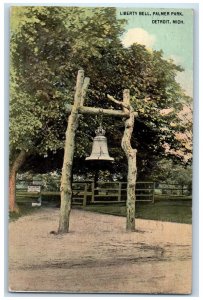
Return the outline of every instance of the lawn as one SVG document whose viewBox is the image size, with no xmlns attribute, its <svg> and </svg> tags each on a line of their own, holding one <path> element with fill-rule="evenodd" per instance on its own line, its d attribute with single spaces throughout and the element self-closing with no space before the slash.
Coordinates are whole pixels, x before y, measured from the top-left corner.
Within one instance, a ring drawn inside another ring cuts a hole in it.
<svg viewBox="0 0 203 300">
<path fill-rule="evenodd" d="M 144 203 L 136 202 L 136 212 L 135 217 L 141 219 L 155 220 L 173 222 L 189 224 L 193 223 L 192 222 L 192 206 L 191 201 L 185 200 L 161 200 L 154 203 Z M 75 208 L 94 212 L 107 214 L 119 216 L 126 216 L 126 208 L 124 204 L 119 204 L 95 204 L 94 205 L 90 204 L 85 207 L 79 206 L 72 206 Z M 32 207 L 29 205 L 19 204 L 20 212 L 19 214 L 11 213 L 9 217 L 11 221 L 15 220 L 22 216 L 30 214 L 40 209 L 40 207 Z M 49 206 L 47 203 L 43 205 L 42 202 L 42 206 Z M 52 201 L 52 207 L 54 206 Z M 59 207 L 59 205 L 54 205 L 56 206 Z"/>
<path fill-rule="evenodd" d="M 191 201 L 184 200 L 172 201 L 165 201 L 163 200 L 158 202 L 152 203 L 144 203 L 136 202 L 136 212 L 135 217 L 141 219 L 155 220 L 173 222 L 191 224 L 192 222 L 192 208 Z M 83 209 L 89 211 L 114 215 L 121 216 L 126 216 L 126 208 L 124 204 L 111 204 L 105 205 L 89 205 L 83 208 L 81 207 L 78 208 Z"/>
<path fill-rule="evenodd" d="M 10 211 L 9 216 L 9 221 L 14 221 L 23 216 L 31 214 L 39 210 L 41 208 L 39 207 L 33 207 L 29 204 L 18 204 L 19 209 L 19 213 L 14 213 L 16 212 L 11 213 Z"/>
</svg>

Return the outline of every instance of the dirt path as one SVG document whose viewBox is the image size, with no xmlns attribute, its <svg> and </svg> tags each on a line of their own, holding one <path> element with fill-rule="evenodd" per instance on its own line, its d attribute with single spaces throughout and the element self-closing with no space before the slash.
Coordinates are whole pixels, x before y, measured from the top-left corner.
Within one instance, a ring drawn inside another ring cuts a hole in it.
<svg viewBox="0 0 203 300">
<path fill-rule="evenodd" d="M 11 291 L 43 291 L 84 292 L 123 293 L 163 293 L 182 294 L 191 292 L 191 243 L 192 229 L 191 225 L 142 220 L 136 220 L 136 226 L 139 232 L 125 233 L 125 218 L 77 210 L 72 210 L 71 214 L 70 233 L 65 235 L 54 235 L 49 232 L 58 228 L 59 209 L 43 208 L 34 214 L 27 216 L 9 224 L 9 286 Z"/>
</svg>

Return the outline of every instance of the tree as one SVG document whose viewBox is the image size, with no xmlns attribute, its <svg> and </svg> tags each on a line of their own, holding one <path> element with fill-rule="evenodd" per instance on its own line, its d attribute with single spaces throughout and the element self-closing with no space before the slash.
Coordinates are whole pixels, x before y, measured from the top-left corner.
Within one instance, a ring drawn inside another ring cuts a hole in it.
<svg viewBox="0 0 203 300">
<path fill-rule="evenodd" d="M 89 17 L 87 11 L 81 8 L 72 8 L 68 9 L 55 7 L 26 7 L 20 8 L 18 7 L 13 10 L 11 37 L 11 91 L 12 89 L 10 104 L 10 139 L 11 167 L 15 164 L 15 156 L 12 152 L 21 153 L 21 149 L 27 155 L 43 155 L 47 156 L 47 152 L 60 150 L 63 146 L 65 128 L 67 119 L 67 115 L 65 111 L 65 103 L 71 103 L 74 91 L 75 75 L 80 65 L 81 60 L 84 64 L 86 56 L 86 62 L 100 54 L 97 48 L 112 43 L 116 38 L 118 41 L 117 35 L 122 33 L 121 27 L 122 21 L 116 21 L 114 9 L 109 8 L 93 9 L 89 9 Z M 14 188 L 15 184 L 13 179 L 11 187 L 13 191 L 10 195 L 15 195 Z M 79 16 L 80 22 L 75 21 L 75 14 Z M 15 168 L 14 176 L 22 164 Z M 14 204 L 11 204 L 10 209 L 15 210 Z M 97 20 L 97 26 L 94 25 Z"/>
<path fill-rule="evenodd" d="M 103 108 L 108 107 L 107 93 L 118 99 L 122 99 L 122 93 L 125 88 L 130 88 L 131 101 L 135 111 L 138 111 L 139 116 L 135 121 L 135 127 L 132 138 L 132 147 L 138 149 L 138 177 L 144 177 L 154 161 L 166 154 L 166 146 L 169 147 L 168 155 L 175 157 L 184 162 L 185 153 L 191 153 L 186 144 L 176 134 L 180 132 L 184 133 L 191 130 L 188 125 L 181 121 L 180 114 L 186 102 L 185 97 L 180 87 L 175 80 L 175 75 L 183 69 L 170 61 L 165 60 L 161 51 L 149 51 L 143 46 L 135 44 L 128 48 L 123 48 L 120 37 L 124 30 L 124 21 L 116 20 L 115 8 L 50 7 L 18 7 L 13 9 L 11 39 L 11 84 L 10 117 L 11 169 L 17 155 L 22 151 L 32 157 L 28 160 L 27 169 L 31 163 L 37 165 L 39 156 L 52 156 L 54 152 L 61 153 L 64 145 L 65 131 L 67 120 L 66 105 L 72 103 L 74 92 L 75 80 L 78 69 L 83 68 L 85 73 L 90 79 L 90 84 L 86 104 Z M 76 137 L 76 146 L 74 166 L 75 172 L 83 172 L 80 162 L 88 155 L 91 147 L 90 142 L 98 123 L 96 117 L 81 117 Z M 127 173 L 125 156 L 120 147 L 123 125 L 121 121 L 110 117 L 104 117 L 104 124 L 108 128 L 107 135 L 111 155 L 116 157 L 115 164 L 111 166 L 112 172 L 119 173 L 122 168 L 124 178 Z M 182 155 L 177 156 L 177 152 L 181 147 Z M 172 110 L 167 114 L 162 114 L 163 110 Z M 116 103 L 111 106 L 117 108 Z M 62 165 L 61 159 L 58 165 Z"/>
<path fill-rule="evenodd" d="M 191 185 L 192 181 L 192 169 L 190 165 L 184 166 L 185 165 L 176 164 L 173 160 L 164 158 L 158 162 L 156 167 L 150 178 L 150 179 L 154 181 L 158 181 L 175 184 L 186 185 Z"/>
<path fill-rule="evenodd" d="M 192 115 L 190 110 L 190 122 L 182 120 L 181 115 L 185 109 L 190 107 L 191 99 L 185 96 L 180 86 L 175 80 L 176 73 L 182 71 L 181 66 L 177 66 L 171 61 L 164 60 L 162 51 L 149 51 L 143 46 L 135 44 L 128 49 L 119 48 L 115 49 L 105 49 L 102 60 L 96 58 L 96 63 L 98 67 L 94 69 L 95 75 L 91 76 L 92 69 L 87 71 L 90 76 L 93 80 L 95 87 L 100 87 L 100 90 L 92 91 L 89 97 L 89 104 L 106 107 L 106 93 L 113 95 L 117 98 L 121 98 L 122 88 L 130 87 L 134 109 L 138 112 L 138 118 L 136 118 L 135 127 L 132 141 L 134 145 L 138 150 L 138 177 L 143 180 L 152 168 L 155 162 L 166 155 L 168 155 L 183 164 L 191 162 L 191 145 Z M 123 154 L 120 148 L 120 143 L 123 130 L 123 125 L 120 121 L 116 121 L 111 118 L 105 118 L 105 124 L 108 129 L 107 135 L 112 156 L 116 157 L 119 163 L 114 164 L 115 172 L 119 172 L 119 169 L 126 170 L 126 162 Z M 78 134 L 84 137 L 81 143 L 77 143 L 78 147 L 77 155 L 84 156 L 86 155 L 85 151 L 88 147 L 90 136 L 94 136 L 93 129 L 96 127 L 95 120 L 89 119 L 86 126 L 81 122 L 81 133 L 79 128 Z M 187 143 L 180 139 L 180 133 L 187 133 L 189 135 Z M 80 151 L 83 145 L 84 152 Z M 84 134 L 84 125 L 85 127 L 85 137 Z M 167 151 L 169 147 L 170 151 Z"/>
</svg>

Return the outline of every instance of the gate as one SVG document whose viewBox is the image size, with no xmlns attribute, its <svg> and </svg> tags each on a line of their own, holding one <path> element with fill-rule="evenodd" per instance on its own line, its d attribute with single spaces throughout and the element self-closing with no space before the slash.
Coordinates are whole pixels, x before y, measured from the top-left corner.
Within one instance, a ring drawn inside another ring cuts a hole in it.
<svg viewBox="0 0 203 300">
<path fill-rule="evenodd" d="M 72 203 L 85 206 L 89 204 L 99 203 L 103 204 L 108 203 L 125 203 L 127 198 L 127 182 L 97 182 L 96 184 L 92 181 L 75 181 L 72 185 Z M 191 194 L 187 186 L 180 185 L 176 184 L 158 183 L 150 182 L 136 182 L 136 202 L 149 202 L 154 203 L 155 198 L 161 200 L 170 199 L 174 198 L 179 199 L 191 195 Z M 17 202 L 31 202 L 35 201 L 41 202 L 41 197 L 51 197 L 60 200 L 60 181 L 55 181 L 50 184 L 48 183 L 42 184 L 42 182 L 36 181 L 18 181 L 16 187 L 16 196 Z M 36 190 L 38 186 L 39 190 Z M 44 201 L 45 203 L 50 201 Z"/>
<path fill-rule="evenodd" d="M 72 199 L 73 203 L 86 205 L 87 204 L 102 203 L 100 204 L 111 203 L 125 203 L 127 198 L 127 182 L 97 182 L 96 184 L 93 182 L 74 182 L 72 187 L 73 191 L 73 195 Z M 136 182 L 136 201 L 143 202 L 154 202 L 154 182 Z"/>
</svg>

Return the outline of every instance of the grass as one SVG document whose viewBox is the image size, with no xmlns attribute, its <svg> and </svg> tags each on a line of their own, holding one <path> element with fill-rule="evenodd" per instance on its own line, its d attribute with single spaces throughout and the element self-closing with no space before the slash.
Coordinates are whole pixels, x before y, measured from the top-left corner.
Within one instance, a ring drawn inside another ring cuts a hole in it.
<svg viewBox="0 0 203 300">
<path fill-rule="evenodd" d="M 136 210 L 135 217 L 139 219 L 155 220 L 173 222 L 191 224 L 192 222 L 192 218 L 191 201 L 163 201 L 163 200 L 159 202 L 151 203 L 141 203 L 137 202 L 136 206 Z M 81 207 L 79 208 L 89 211 L 93 211 L 93 212 L 109 214 L 119 216 L 126 216 L 126 209 L 125 205 L 114 204 L 114 205 L 111 204 L 107 205 L 89 205 L 83 208 Z"/>
<path fill-rule="evenodd" d="M 178 200 L 173 199 L 169 200 L 165 200 L 157 201 L 153 204 L 153 203 L 144 203 L 136 202 L 136 212 L 135 217 L 139 219 L 143 219 L 164 221 L 181 223 L 192 224 L 192 212 L 191 208 L 192 206 L 192 202 L 187 200 L 188 199 L 182 200 Z M 126 216 L 126 208 L 125 204 L 119 204 L 101 204 L 87 205 L 86 207 L 78 206 L 72 206 L 83 210 L 119 216 Z M 20 212 L 18 213 L 10 213 L 9 218 L 10 221 L 14 221 L 23 216 L 31 214 L 36 211 L 40 209 L 40 207 L 31 207 L 31 205 L 19 204 Z M 52 208 L 57 206 L 52 204 Z"/>
<path fill-rule="evenodd" d="M 29 204 L 18 204 L 19 210 L 19 212 L 17 213 L 13 212 L 11 213 L 10 211 L 9 216 L 9 221 L 14 221 L 18 219 L 23 216 L 32 214 L 33 213 L 40 209 L 40 207 L 33 207 Z"/>
</svg>

